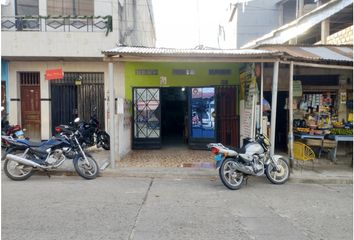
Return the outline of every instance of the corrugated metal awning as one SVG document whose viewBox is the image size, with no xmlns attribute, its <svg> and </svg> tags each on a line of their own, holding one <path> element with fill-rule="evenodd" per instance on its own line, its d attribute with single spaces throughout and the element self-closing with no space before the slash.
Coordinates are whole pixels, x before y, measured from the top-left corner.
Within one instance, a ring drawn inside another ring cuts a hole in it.
<svg viewBox="0 0 354 240">
<path fill-rule="evenodd" d="M 241 47 L 243 49 L 253 48 L 263 44 L 283 44 L 296 37 L 303 34 L 311 28 L 320 23 L 324 20 L 339 12 L 345 8 L 353 4 L 353 0 L 334 0 L 328 2 L 308 13 L 296 19 L 291 22 L 276 29 L 266 34 L 259 38 L 248 43 Z"/>
<path fill-rule="evenodd" d="M 185 49 L 163 48 L 137 47 L 120 46 L 109 50 L 101 51 L 104 55 L 109 57 L 116 56 L 122 56 L 120 57 L 129 56 L 154 57 L 208 57 L 215 58 L 219 57 L 236 58 L 245 58 L 249 57 L 254 58 L 270 57 L 279 56 L 283 53 L 275 50 L 249 49 L 240 50 L 234 49 Z"/>
<path fill-rule="evenodd" d="M 257 47 L 257 49 L 267 50 L 272 51 L 280 51 L 284 53 L 283 59 L 284 58 L 295 60 L 314 62 L 332 62 L 337 64 L 341 63 L 342 64 L 351 65 L 353 61 L 353 47 L 351 46 L 322 45 L 311 45 L 307 46 L 297 45 L 284 45 L 280 44 L 278 45 L 262 45 Z"/>
<path fill-rule="evenodd" d="M 218 62 L 257 62 L 294 61 L 306 63 L 313 63 L 325 65 L 333 64 L 333 67 L 341 65 L 346 67 L 348 66 L 352 67 L 353 59 L 352 46 L 317 45 L 302 46 L 294 45 L 286 45 L 281 44 L 277 45 L 264 45 L 260 46 L 256 49 L 185 49 L 163 48 L 137 47 L 131 47 L 121 46 L 101 52 L 104 54 L 107 61 L 175 61 Z"/>
</svg>

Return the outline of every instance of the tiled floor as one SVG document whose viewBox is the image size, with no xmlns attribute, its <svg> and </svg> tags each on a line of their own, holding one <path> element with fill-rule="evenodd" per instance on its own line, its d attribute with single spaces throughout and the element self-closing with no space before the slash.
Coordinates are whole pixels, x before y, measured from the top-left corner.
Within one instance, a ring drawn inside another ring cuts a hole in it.
<svg viewBox="0 0 354 240">
<path fill-rule="evenodd" d="M 172 145 L 158 150 L 132 150 L 120 160 L 118 164 L 122 167 L 189 167 L 212 168 L 214 167 L 214 162 L 212 154 L 206 150 L 192 150 L 182 146 L 173 147 Z M 314 164 L 314 169 L 319 170 L 337 168 L 335 169 L 351 168 L 350 164 L 353 160 L 352 155 L 345 156 L 341 155 L 337 157 L 337 161 L 335 164 L 324 155 L 319 159 L 315 159 Z M 99 161 L 103 159 L 109 159 L 110 152 L 103 150 L 95 150 L 95 157 Z M 312 169 L 313 165 L 312 161 L 302 162 L 304 161 L 295 161 L 295 167 L 308 169 Z M 275 152 L 278 154 L 288 157 L 287 153 L 281 152 Z"/>
</svg>

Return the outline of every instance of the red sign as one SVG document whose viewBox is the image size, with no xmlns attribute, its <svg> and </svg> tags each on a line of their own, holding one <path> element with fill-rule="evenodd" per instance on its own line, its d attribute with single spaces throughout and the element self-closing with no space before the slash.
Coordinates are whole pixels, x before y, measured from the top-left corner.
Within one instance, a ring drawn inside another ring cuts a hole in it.
<svg viewBox="0 0 354 240">
<path fill-rule="evenodd" d="M 51 80 L 62 79 L 63 77 L 63 72 L 61 68 L 57 69 L 52 69 L 46 70 L 45 77 L 46 80 Z"/>
</svg>

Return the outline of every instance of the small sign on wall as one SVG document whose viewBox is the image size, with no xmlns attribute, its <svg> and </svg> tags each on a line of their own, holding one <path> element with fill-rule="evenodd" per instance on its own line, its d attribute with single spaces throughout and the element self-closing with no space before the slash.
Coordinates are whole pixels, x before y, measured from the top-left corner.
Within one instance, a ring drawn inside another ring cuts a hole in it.
<svg viewBox="0 0 354 240">
<path fill-rule="evenodd" d="M 167 83 L 167 77 L 165 76 L 160 76 L 160 85 L 166 85 Z"/>
<path fill-rule="evenodd" d="M 48 80 L 53 80 L 62 79 L 63 77 L 63 73 L 62 68 L 58 68 L 60 69 L 50 69 L 46 70 L 45 75 L 45 79 Z"/>
<path fill-rule="evenodd" d="M 293 97 L 301 97 L 302 95 L 302 85 L 301 81 L 296 81 L 295 79 L 293 82 Z"/>
<path fill-rule="evenodd" d="M 346 92 L 341 92 L 340 95 L 340 102 L 341 104 L 345 104 L 347 101 L 347 97 Z"/>
</svg>

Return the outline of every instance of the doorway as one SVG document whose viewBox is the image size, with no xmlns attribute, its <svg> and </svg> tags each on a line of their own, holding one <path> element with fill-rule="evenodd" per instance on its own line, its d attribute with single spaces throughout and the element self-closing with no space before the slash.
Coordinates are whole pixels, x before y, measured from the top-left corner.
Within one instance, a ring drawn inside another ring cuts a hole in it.
<svg viewBox="0 0 354 240">
<path fill-rule="evenodd" d="M 162 143 L 163 147 L 174 146 L 185 146 L 188 141 L 188 100 L 187 89 L 180 87 L 169 87 L 167 88 L 161 88 L 161 131 Z"/>
<path fill-rule="evenodd" d="M 32 139 L 41 140 L 41 124 L 40 93 L 40 72 L 19 72 L 20 80 L 21 107 L 21 122 L 22 128 L 27 129 L 26 135 Z"/>
<path fill-rule="evenodd" d="M 287 124 L 288 122 L 288 111 L 284 108 L 286 101 L 287 96 L 288 98 L 288 92 L 283 91 L 279 91 L 278 93 L 277 100 L 276 120 L 275 143 L 275 149 L 281 151 L 287 151 L 287 147 L 288 139 L 287 140 L 288 128 Z M 264 92 L 264 97 L 272 106 L 272 92 L 266 91 L 268 92 Z M 268 117 L 269 122 L 271 121 L 271 117 L 269 115 Z"/>
<path fill-rule="evenodd" d="M 95 73 L 75 72 L 64 72 L 64 78 L 59 80 L 51 80 L 51 92 L 52 132 L 54 132 L 55 127 L 61 124 L 67 124 L 75 119 L 76 117 L 80 117 L 80 119 L 88 122 L 93 113 L 97 115 L 101 129 L 105 129 L 104 110 L 104 74 L 99 72 Z M 92 111 L 96 108 L 96 112 Z"/>
</svg>

